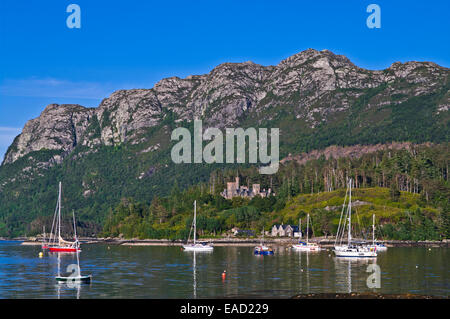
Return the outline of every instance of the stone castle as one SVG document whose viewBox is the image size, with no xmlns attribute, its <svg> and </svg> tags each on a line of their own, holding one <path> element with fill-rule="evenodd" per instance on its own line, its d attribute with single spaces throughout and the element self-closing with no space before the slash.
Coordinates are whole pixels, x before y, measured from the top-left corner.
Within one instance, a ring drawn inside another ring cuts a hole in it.
<svg viewBox="0 0 450 319">
<path fill-rule="evenodd" d="M 234 197 L 241 197 L 252 198 L 256 196 L 267 197 L 275 195 L 269 187 L 267 191 L 265 189 L 261 190 L 260 188 L 260 184 L 253 184 L 251 189 L 246 186 L 239 186 L 239 177 L 236 177 L 235 182 L 227 182 L 227 187 L 221 194 L 224 198 L 228 199 L 232 199 Z"/>
</svg>

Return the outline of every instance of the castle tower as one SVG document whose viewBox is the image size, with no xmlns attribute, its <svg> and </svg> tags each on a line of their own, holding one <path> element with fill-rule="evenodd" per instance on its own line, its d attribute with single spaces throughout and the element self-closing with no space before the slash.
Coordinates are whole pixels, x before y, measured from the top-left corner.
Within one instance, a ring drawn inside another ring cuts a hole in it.
<svg viewBox="0 0 450 319">
<path fill-rule="evenodd" d="M 260 184 L 253 184 L 252 186 L 252 190 L 254 195 L 260 195 Z"/>
</svg>

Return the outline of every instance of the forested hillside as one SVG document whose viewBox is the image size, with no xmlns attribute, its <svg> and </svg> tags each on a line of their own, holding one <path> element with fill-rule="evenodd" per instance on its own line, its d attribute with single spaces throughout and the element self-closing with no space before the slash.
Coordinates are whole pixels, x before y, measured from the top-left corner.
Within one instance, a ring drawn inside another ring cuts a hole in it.
<svg viewBox="0 0 450 319">
<path fill-rule="evenodd" d="M 305 219 L 307 213 L 311 214 L 316 235 L 334 235 L 338 226 L 341 207 L 344 200 L 346 180 L 350 177 L 354 180 L 353 200 L 356 217 L 353 221 L 360 234 L 366 234 L 371 228 L 372 215 L 376 214 L 379 236 L 386 239 L 421 240 L 436 240 L 447 238 L 450 234 L 448 166 L 449 153 L 448 144 L 432 146 L 414 146 L 409 150 L 385 150 L 363 155 L 356 159 L 342 158 L 336 159 L 324 157 L 301 164 L 291 162 L 284 165 L 277 175 L 263 178 L 255 169 L 217 171 L 211 174 L 210 183 L 201 184 L 182 191 L 175 185 L 169 197 L 154 198 L 151 204 L 136 201 L 132 198 L 124 198 L 118 206 L 111 208 L 102 235 L 115 237 L 120 235 L 130 238 L 162 238 L 183 239 L 187 238 L 192 220 L 192 202 L 197 199 L 198 215 L 197 226 L 201 235 L 208 237 L 221 235 L 235 227 L 254 230 L 256 234 L 263 228 L 269 230 L 274 223 L 298 224 L 299 218 Z M 231 181 L 238 174 L 243 184 L 261 183 L 265 187 L 275 187 L 277 195 L 272 197 L 247 199 L 236 197 L 229 201 L 219 195 L 227 181 Z"/>
<path fill-rule="evenodd" d="M 212 188 L 215 194 L 239 171 L 243 178 L 272 187 L 278 195 L 271 209 L 280 212 L 295 195 L 342 189 L 347 176 L 355 176 L 355 187 L 395 187 L 402 191 L 411 192 L 435 207 L 444 207 L 448 195 L 447 188 L 450 88 L 449 69 L 430 62 L 396 62 L 384 70 L 375 71 L 359 68 L 347 58 L 326 50 L 320 51 L 309 49 L 287 58 L 274 66 L 264 66 L 253 63 L 223 63 L 207 74 L 190 76 L 183 79 L 175 77 L 163 79 L 150 89 L 119 90 L 104 99 L 97 108 L 88 108 L 78 105 L 48 105 L 38 117 L 28 122 L 9 148 L 0 169 L 0 236 L 9 237 L 36 234 L 45 225 L 50 227 L 56 201 L 58 181 L 63 183 L 63 215 L 76 210 L 82 235 L 94 235 L 101 232 L 110 210 L 127 198 L 148 206 L 157 197 L 172 214 L 173 208 L 164 202 L 176 185 L 181 192 L 193 185 L 203 185 L 203 193 Z M 171 132 L 178 127 L 188 128 L 193 133 L 193 119 L 202 119 L 204 131 L 209 127 L 223 128 L 280 128 L 280 158 L 288 158 L 275 176 L 257 175 L 257 168 L 246 164 L 174 164 L 170 156 L 171 148 L 177 142 L 171 140 Z M 362 151 L 363 157 L 315 158 L 305 165 L 295 160 L 302 153 L 314 154 L 330 147 L 388 145 L 405 142 L 415 145 L 428 143 L 425 149 L 404 147 L 405 152 L 395 149 L 382 153 Z"/>
</svg>

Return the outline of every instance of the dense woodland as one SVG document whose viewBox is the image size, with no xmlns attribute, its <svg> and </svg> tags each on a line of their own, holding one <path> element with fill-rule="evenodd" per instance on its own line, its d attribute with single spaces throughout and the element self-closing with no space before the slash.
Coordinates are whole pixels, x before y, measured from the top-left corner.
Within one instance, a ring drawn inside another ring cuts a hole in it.
<svg viewBox="0 0 450 319">
<path fill-rule="evenodd" d="M 450 192 L 448 178 L 448 165 L 449 153 L 448 144 L 436 145 L 417 145 L 408 150 L 385 150 L 363 155 L 359 158 L 320 158 L 301 165 L 293 161 L 284 164 L 276 175 L 260 175 L 256 168 L 217 170 L 211 173 L 209 183 L 203 183 L 181 190 L 176 183 L 169 196 L 153 198 L 150 204 L 124 197 L 117 206 L 110 208 L 101 235 L 105 236 L 133 238 L 156 238 L 187 239 L 192 222 L 193 202 L 197 200 L 198 214 L 197 227 L 200 236 L 208 237 L 223 236 L 234 227 L 253 230 L 259 234 L 263 228 L 267 231 L 276 223 L 298 224 L 298 219 L 304 219 L 307 213 L 311 214 L 314 235 L 319 236 L 335 235 L 339 220 L 340 208 L 344 200 L 346 180 L 351 177 L 354 181 L 353 200 L 364 202 L 360 207 L 355 207 L 356 216 L 353 227 L 364 237 L 370 232 L 372 213 L 377 217 L 377 237 L 387 239 L 418 240 L 439 240 L 450 236 L 449 207 Z M 237 198 L 227 200 L 220 196 L 227 182 L 233 180 L 238 174 L 242 184 L 250 186 L 254 183 L 260 183 L 262 188 L 272 188 L 277 195 L 267 198 L 255 197 L 251 199 Z"/>
<path fill-rule="evenodd" d="M 192 217 L 192 204 L 195 199 L 199 201 L 199 236 L 220 236 L 234 227 L 259 231 L 263 227 L 267 230 L 275 223 L 297 223 L 307 210 L 298 204 L 291 213 L 286 211 L 292 202 L 305 195 L 341 194 L 347 178 L 353 177 L 355 189 L 372 189 L 377 198 L 373 199 L 379 201 L 387 196 L 390 200 L 386 207 L 386 212 L 394 211 L 407 197 L 409 202 L 402 207 L 400 218 L 395 219 L 385 216 L 381 221 L 386 227 L 389 238 L 395 238 L 401 230 L 414 223 L 413 217 L 418 208 L 426 218 L 428 225 L 432 222 L 435 232 L 425 237 L 437 239 L 448 237 L 447 224 L 449 205 L 448 162 L 449 154 L 448 143 L 417 145 L 408 150 L 383 150 L 363 155 L 358 158 L 329 158 L 321 157 L 301 165 L 294 161 L 281 165 L 277 175 L 260 175 L 256 167 L 234 166 L 228 167 L 203 164 L 191 165 L 185 164 L 165 166 L 164 154 L 156 154 L 157 158 L 151 159 L 162 163 L 149 173 L 149 177 L 141 180 L 136 178 L 136 172 L 149 165 L 143 160 L 137 163 L 135 158 L 129 155 L 135 151 L 122 146 L 104 147 L 80 160 L 66 160 L 60 165 L 52 167 L 42 176 L 32 176 L 31 182 L 16 180 L 16 188 L 3 189 L 0 198 L 0 237 L 11 237 L 40 234 L 44 226 L 50 230 L 57 197 L 57 183 L 60 179 L 63 184 L 63 213 L 67 220 L 65 232 L 71 233 L 70 212 L 75 210 L 79 224 L 79 231 L 82 236 L 123 236 L 128 237 L 185 239 L 188 235 Z M 236 175 L 240 175 L 241 185 L 261 184 L 261 188 L 272 188 L 276 196 L 268 199 L 256 198 L 249 200 L 238 198 L 228 201 L 219 195 L 228 181 L 233 181 Z M 333 235 L 339 216 L 311 210 L 312 217 L 331 225 L 328 232 L 322 231 L 317 223 L 317 234 Z M 15 172 L 28 166 L 27 158 L 23 158 L 7 167 L 15 169 L 0 169 L 1 179 L 16 178 Z M 33 154 L 34 159 L 45 158 L 54 151 L 41 151 Z M 405 231 L 402 238 L 414 238 L 413 234 Z M 86 195 L 83 190 L 86 186 L 94 193 Z M 332 200 L 342 203 L 344 194 Z M 82 155 L 83 149 L 79 149 L 72 156 Z M 325 201 L 316 209 L 321 209 L 329 204 Z M 386 193 L 378 193 L 375 188 L 385 189 Z M 380 213 L 376 206 L 371 212 Z"/>
</svg>

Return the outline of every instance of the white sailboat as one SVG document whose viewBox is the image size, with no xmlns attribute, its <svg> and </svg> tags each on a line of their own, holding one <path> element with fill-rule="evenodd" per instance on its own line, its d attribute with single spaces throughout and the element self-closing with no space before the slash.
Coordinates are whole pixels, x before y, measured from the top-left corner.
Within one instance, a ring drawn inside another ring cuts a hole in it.
<svg viewBox="0 0 450 319">
<path fill-rule="evenodd" d="M 351 228 L 351 202 L 352 179 L 349 179 L 348 185 L 349 201 L 346 216 L 348 216 L 348 228 L 347 245 L 343 244 L 342 245 L 342 241 L 345 229 L 345 220 L 342 228 L 341 235 L 339 232 L 341 223 L 340 219 L 338 230 L 336 238 L 336 244 L 334 250 L 336 257 L 343 257 L 366 258 L 373 258 L 377 257 L 376 248 L 365 245 L 357 245 L 354 243 L 352 243 Z M 338 246 L 337 242 L 340 235 L 340 243 Z M 345 206 L 346 196 L 344 200 L 343 211 Z M 341 214 L 341 218 L 342 220 L 342 212 Z"/>
<path fill-rule="evenodd" d="M 372 233 L 373 236 L 372 241 L 372 245 L 368 246 L 376 249 L 376 251 L 386 251 L 388 247 L 383 244 L 376 241 L 375 236 L 375 214 L 373 214 L 373 218 Z"/>
<path fill-rule="evenodd" d="M 319 251 L 322 249 L 321 248 L 318 244 L 314 243 L 309 243 L 309 221 L 310 217 L 308 213 L 307 218 L 307 228 L 306 235 L 307 235 L 306 239 L 306 243 L 301 241 L 298 242 L 300 243 L 293 245 L 292 244 L 292 248 L 299 251 Z"/>
<path fill-rule="evenodd" d="M 209 252 L 213 251 L 213 247 L 211 244 L 204 242 L 197 242 L 196 239 L 196 201 L 194 201 L 194 215 L 193 224 L 191 228 L 191 232 L 193 228 L 194 234 L 193 244 L 189 244 L 183 245 L 184 250 L 187 251 L 208 252 Z M 190 239 L 190 234 L 189 237 Z M 188 241 L 189 243 L 189 238 Z"/>
</svg>

